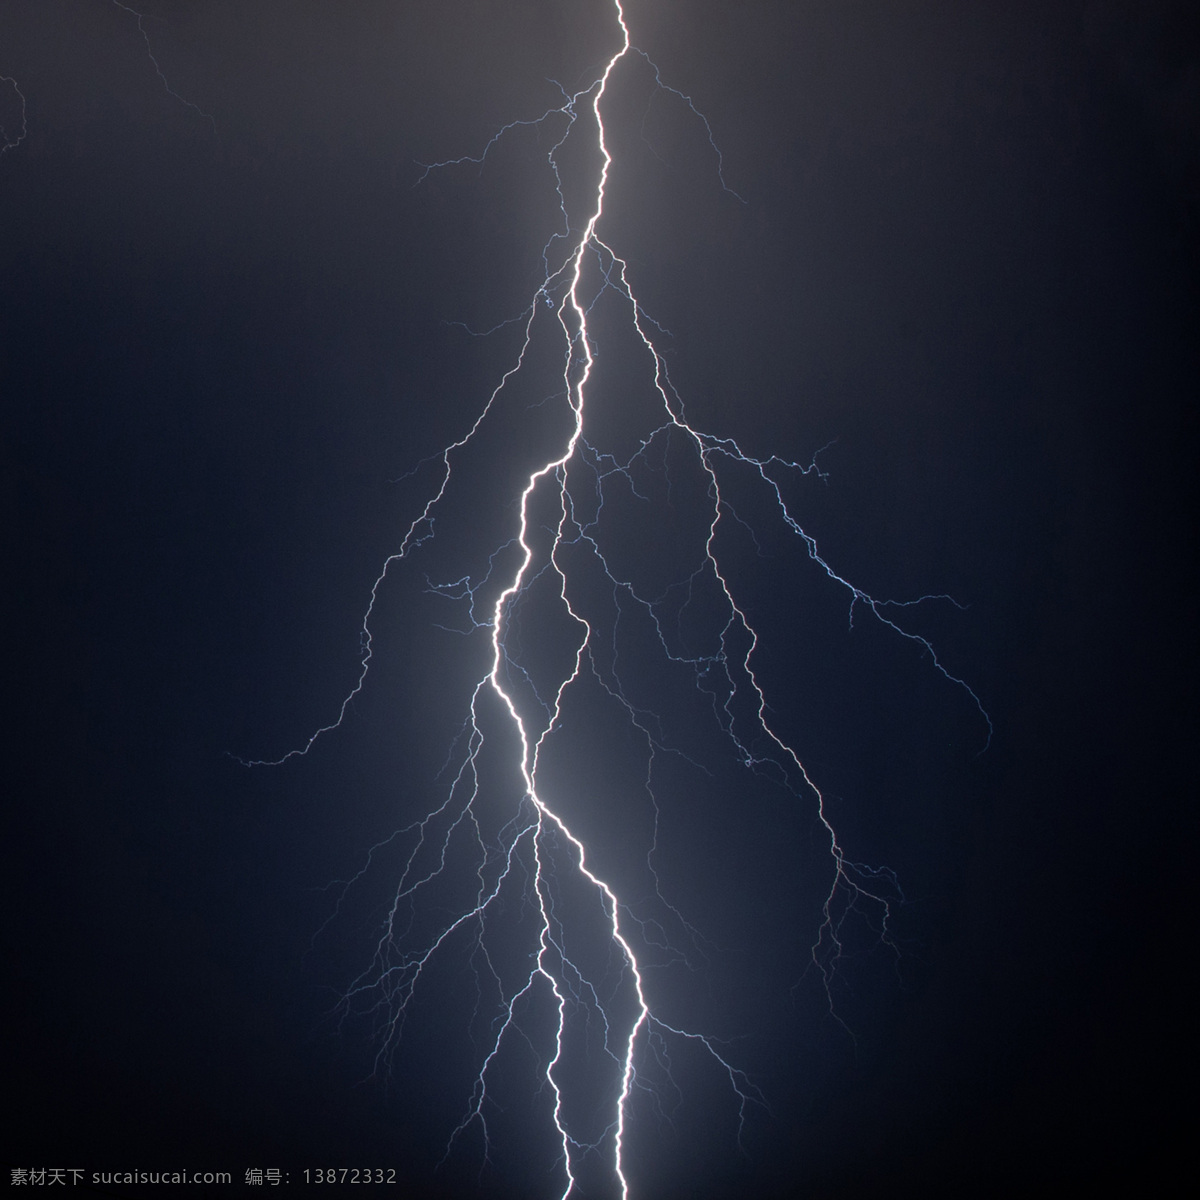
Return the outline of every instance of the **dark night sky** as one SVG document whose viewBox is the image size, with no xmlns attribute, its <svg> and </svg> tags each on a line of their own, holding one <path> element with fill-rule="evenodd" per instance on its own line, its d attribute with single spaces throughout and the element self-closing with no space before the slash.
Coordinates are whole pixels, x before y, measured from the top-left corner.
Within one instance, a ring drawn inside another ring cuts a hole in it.
<svg viewBox="0 0 1200 1200">
<path fill-rule="evenodd" d="M 967 609 L 933 608 L 914 622 L 981 697 L 996 725 L 990 749 L 974 707 L 909 646 L 846 614 L 795 547 L 764 533 L 764 560 L 745 555 L 747 595 L 772 646 L 763 670 L 779 717 L 830 799 L 850 855 L 896 868 L 909 902 L 897 917 L 901 964 L 862 948 L 839 996 L 858 1048 L 823 1011 L 802 956 L 815 924 L 811 817 L 713 752 L 717 774 L 664 780 L 672 895 L 719 949 L 687 1002 L 768 1095 L 737 1155 L 727 1091 L 685 1062 L 696 1089 L 641 1167 L 642 1196 L 950 1197 L 1156 1178 L 1181 1160 L 1197 1112 L 1190 1094 L 1196 707 L 1194 504 L 1200 65 L 1181 3 L 689 3 L 631 4 L 634 41 L 707 113 L 741 204 L 721 191 L 699 128 L 632 68 L 611 118 L 620 159 L 608 228 L 648 309 L 671 330 L 670 370 L 696 422 L 759 451 L 806 459 L 827 442 L 827 482 L 796 487 L 796 508 L 836 569 L 877 596 L 951 592 Z M 400 477 L 469 423 L 511 356 L 512 342 L 464 335 L 517 313 L 531 294 L 548 215 L 544 141 L 517 134 L 482 169 L 446 170 L 414 188 L 422 163 L 474 152 L 503 121 L 537 114 L 612 51 L 602 2 L 143 2 L 152 49 L 179 100 L 164 91 L 132 14 L 101 0 L 8 0 L 0 14 L 0 69 L 26 96 L 28 135 L 0 157 L 0 397 L 7 625 L 5 709 L 5 1165 L 115 1169 L 397 1166 L 411 1195 L 555 1195 L 534 1137 L 479 1180 L 476 1147 L 434 1174 L 471 1050 L 456 1023 L 468 977 L 445 964 L 387 1082 L 367 1081 L 374 1046 L 363 1021 L 335 1031 L 324 1015 L 363 962 L 387 872 L 314 939 L 370 845 L 427 809 L 472 669 L 423 582 L 487 550 L 487 521 L 503 517 L 504 464 L 532 451 L 515 425 L 490 462 L 481 457 L 447 522 L 463 532 L 388 583 L 377 623 L 377 668 L 344 727 L 300 763 L 246 770 L 228 755 L 280 755 L 330 719 L 356 677 L 359 625 L 372 580 L 413 516 L 430 476 Z M 568 753 L 603 793 L 610 750 L 579 738 Z M 11 139 L 21 116 L 12 85 L 0 82 L 0 124 Z"/>
</svg>

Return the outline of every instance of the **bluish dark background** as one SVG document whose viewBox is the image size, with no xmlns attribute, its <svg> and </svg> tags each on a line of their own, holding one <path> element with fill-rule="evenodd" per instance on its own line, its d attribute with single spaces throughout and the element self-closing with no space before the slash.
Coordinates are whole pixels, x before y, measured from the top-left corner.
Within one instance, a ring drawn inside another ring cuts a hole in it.
<svg viewBox="0 0 1200 1200">
<path fill-rule="evenodd" d="M 997 729 L 987 753 L 971 705 L 905 646 L 846 620 L 800 555 L 755 576 L 749 590 L 774 643 L 769 668 L 778 713 L 831 798 L 849 852 L 895 868 L 911 901 L 900 916 L 903 962 L 866 954 L 850 965 L 843 1002 L 860 1041 L 852 1045 L 799 973 L 814 914 L 779 838 L 811 831 L 731 768 L 713 784 L 693 850 L 670 863 L 687 912 L 722 945 L 707 1010 L 772 1101 L 737 1156 L 719 1086 L 659 1132 L 669 1175 L 647 1169 L 644 1195 L 1003 1196 L 1035 1183 L 1152 1182 L 1181 1160 L 1196 1111 L 1190 1096 L 1195 815 L 1195 443 L 1199 64 L 1183 4 L 682 4 L 630 10 L 635 40 L 707 112 L 743 206 L 721 192 L 698 129 L 632 70 L 611 231 L 650 310 L 672 330 L 671 371 L 697 422 L 757 449 L 805 457 L 828 442 L 829 483 L 797 490 L 799 509 L 837 569 L 878 595 L 952 592 L 968 611 L 933 610 L 918 623 L 987 705 Z M 420 1021 L 389 1084 L 372 1081 L 366 1030 L 335 1031 L 322 1017 L 362 963 L 366 908 L 314 938 L 368 847 L 428 804 L 456 703 L 419 564 L 387 593 L 378 628 L 378 671 L 343 729 L 301 763 L 247 771 L 227 755 L 279 755 L 329 719 L 356 676 L 359 621 L 373 577 L 411 518 L 424 479 L 394 482 L 469 421 L 509 351 L 445 324 L 491 325 L 528 298 L 546 217 L 544 142 L 518 135 L 482 170 L 445 171 L 414 189 L 421 163 L 477 150 L 500 122 L 536 114 L 610 52 L 601 3 L 144 3 L 152 49 L 173 89 L 213 119 L 166 93 L 131 14 L 102 2 L 10 0 L 0 17 L 0 67 L 28 98 L 28 136 L 0 158 L 0 366 L 8 664 L 5 674 L 5 1164 L 105 1169 L 398 1166 L 415 1195 L 552 1191 L 536 1161 L 476 1179 L 477 1159 L 435 1175 L 451 1078 L 471 1057 L 450 1026 Z M 482 470 L 465 494 L 495 508 L 494 478 Z M 18 110 L 5 84 L 0 123 L 11 135 Z M 737 831 L 763 820 L 763 848 Z"/>
</svg>

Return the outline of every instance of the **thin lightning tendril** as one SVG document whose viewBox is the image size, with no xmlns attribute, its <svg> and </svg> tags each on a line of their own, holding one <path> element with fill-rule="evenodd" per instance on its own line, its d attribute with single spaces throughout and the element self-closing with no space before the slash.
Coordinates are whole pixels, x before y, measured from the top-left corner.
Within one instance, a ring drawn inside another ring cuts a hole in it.
<svg viewBox="0 0 1200 1200">
<path fill-rule="evenodd" d="M 669 663 L 689 671 L 742 764 L 814 799 L 833 872 L 811 958 L 835 1017 L 832 986 L 843 950 L 843 927 L 853 913 L 870 922 L 882 944 L 892 945 L 889 924 L 898 889 L 891 872 L 851 861 L 842 848 L 823 797 L 795 750 L 773 724 L 756 668 L 760 637 L 737 600 L 717 550 L 727 528 L 749 529 L 721 486 L 727 466 L 759 480 L 777 516 L 828 579 L 848 594 L 850 623 L 861 609 L 929 655 L 936 671 L 971 696 L 991 734 L 991 723 L 974 691 L 942 664 L 927 639 L 898 625 L 894 612 L 936 596 L 908 602 L 879 601 L 835 572 L 788 507 L 784 480 L 820 469 L 776 456 L 754 457 L 730 437 L 716 436 L 690 424 L 655 338 L 662 332 L 636 299 L 624 261 L 600 234 L 612 162 L 602 108 L 619 64 L 636 56 L 648 63 L 657 86 L 681 100 L 704 125 L 726 191 L 720 156 L 708 123 L 687 95 L 664 84 L 652 60 L 632 45 L 622 0 L 611 0 L 621 43 L 596 80 L 574 94 L 559 86 L 563 103 L 536 118 L 503 125 L 478 155 L 424 165 L 418 184 L 435 171 L 483 162 L 508 132 L 563 119 L 566 127 L 548 152 L 564 226 L 543 247 L 544 275 L 524 313 L 521 349 L 464 434 L 439 452 L 440 480 L 373 583 L 363 620 L 361 672 L 334 719 L 275 764 L 307 754 L 320 737 L 339 726 L 365 683 L 372 656 L 372 620 L 388 571 L 434 537 L 435 515 L 450 489 L 457 457 L 478 435 L 531 353 L 536 325 L 550 308 L 559 326 L 569 429 L 559 451 L 529 474 L 520 495 L 515 535 L 492 554 L 483 578 L 428 584 L 430 592 L 465 605 L 469 633 L 488 633 L 489 669 L 474 685 L 462 731 L 447 760 L 449 782 L 440 806 L 378 846 L 342 891 L 342 899 L 385 848 L 407 847 L 395 892 L 369 965 L 342 997 L 342 1016 L 365 1011 L 379 1021 L 378 1069 L 384 1072 L 400 1038 L 411 1000 L 431 963 L 452 942 L 467 943 L 475 976 L 478 1019 L 487 995 L 494 997 L 484 1052 L 465 1113 L 447 1141 L 443 1162 L 471 1128 L 482 1137 L 484 1166 L 492 1150 L 488 1121 L 498 1060 L 508 1044 L 524 1040 L 539 1057 L 562 1174 L 562 1200 L 582 1190 L 582 1168 L 610 1172 L 624 1200 L 629 1196 L 628 1135 L 635 1092 L 653 1097 L 651 1065 L 669 1066 L 669 1043 L 699 1045 L 725 1075 L 736 1107 L 739 1142 L 749 1107 L 766 1100 L 715 1039 L 666 1020 L 647 974 L 647 963 L 671 953 L 661 924 L 638 916 L 593 866 L 583 840 L 546 796 L 540 781 L 545 750 L 565 722 L 564 709 L 574 686 L 590 678 L 621 708 L 646 749 L 645 781 L 655 820 L 647 864 L 654 879 L 659 815 L 652 786 L 657 754 L 675 753 L 654 715 L 635 703 L 622 681 L 615 624 L 642 615 Z M 620 485 L 644 502 L 637 476 L 675 439 L 689 448 L 709 505 L 702 551 L 690 576 L 671 588 L 688 599 L 713 588 L 723 613 L 709 654 L 690 653 L 671 635 L 668 596 L 650 595 L 613 565 L 599 526 L 606 489 Z M 587 439 L 589 390 L 598 351 L 588 318 L 603 292 L 625 306 L 649 364 L 661 417 L 625 461 L 599 450 Z M 535 585 L 548 584 L 576 634 L 569 667 L 545 697 L 519 659 L 519 608 Z M 502 829 L 490 834 L 479 806 L 486 705 L 498 702 L 516 738 L 522 798 Z M 560 166 L 561 152 L 581 122 L 593 130 L 599 166 L 586 223 L 573 233 Z M 572 1064 L 597 1038 L 611 1075 L 601 1098 L 606 1116 L 590 1120 L 569 1078 Z M 514 972 L 497 960 L 488 933 L 520 909 L 535 925 L 526 966 Z M 574 563 L 584 555 L 603 570 L 617 614 L 603 638 L 584 600 Z M 441 892 L 464 842 L 474 861 L 467 900 L 446 920 Z M 571 950 L 598 919 L 609 951 L 607 968 L 589 973 Z M 522 1020 L 534 1003 L 546 1003 L 554 1013 L 552 1037 L 538 1051 Z M 564 891 L 578 885 L 590 899 L 590 917 L 573 913 Z M 518 561 L 494 600 L 487 599 L 507 555 Z M 534 517 L 548 501 L 556 514 L 548 526 Z"/>
<path fill-rule="evenodd" d="M 145 45 L 147 55 L 167 94 L 206 120 L 210 125 L 215 136 L 217 130 L 215 118 L 192 101 L 183 96 L 172 87 L 154 53 L 149 34 L 145 24 L 147 16 L 119 0 L 110 0 L 114 6 L 136 18 L 137 26 Z M 27 137 L 27 101 L 16 80 L 10 76 L 0 75 L 0 83 L 10 84 L 20 103 L 20 130 L 15 137 L 10 135 L 6 127 L 0 123 L 0 156 L 17 146 Z"/>
<path fill-rule="evenodd" d="M 0 155 L 17 146 L 24 140 L 28 133 L 27 120 L 27 105 L 26 98 L 15 79 L 8 76 L 0 75 L 0 82 L 11 86 L 20 104 L 20 131 L 13 136 L 9 134 L 6 126 L 0 124 Z"/>
<path fill-rule="evenodd" d="M 210 125 L 215 136 L 217 130 L 215 118 L 192 101 L 183 96 L 172 87 L 154 52 L 146 25 L 147 15 L 118 0 L 112 0 L 113 4 L 136 18 L 137 26 L 145 45 L 147 55 L 167 94 L 206 120 Z"/>
</svg>

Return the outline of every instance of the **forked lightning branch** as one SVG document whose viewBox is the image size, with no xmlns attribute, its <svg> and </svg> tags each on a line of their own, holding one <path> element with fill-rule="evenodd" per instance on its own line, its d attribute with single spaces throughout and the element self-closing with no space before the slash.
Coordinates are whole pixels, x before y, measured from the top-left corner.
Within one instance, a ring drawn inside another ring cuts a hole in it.
<svg viewBox="0 0 1200 1200">
<path fill-rule="evenodd" d="M 712 154 L 711 187 L 728 190 L 708 121 L 632 42 L 623 3 L 611 4 L 612 48 L 595 77 L 545 113 L 505 125 L 471 155 L 426 166 L 423 174 L 482 168 L 506 134 L 535 125 L 543 141 L 558 212 L 544 243 L 540 278 L 520 319 L 520 347 L 471 422 L 435 458 L 435 483 L 373 586 L 364 619 L 362 672 L 335 720 L 286 757 L 300 755 L 339 724 L 366 682 L 372 658 L 372 626 L 387 577 L 437 544 L 439 514 L 465 482 L 463 457 L 485 443 L 518 384 L 548 353 L 560 363 L 558 391 L 538 407 L 555 447 L 512 494 L 485 501 L 511 513 L 511 530 L 469 576 L 429 586 L 464 612 L 468 643 L 481 654 L 480 675 L 462 697 L 463 727 L 430 810 L 386 843 L 403 865 L 371 960 L 343 997 L 344 1012 L 371 1012 L 379 1031 L 378 1064 L 385 1072 L 423 986 L 448 955 L 463 963 L 475 1000 L 476 1076 L 456 1127 L 448 1128 L 445 1154 L 491 1155 L 504 1056 L 518 1047 L 537 1057 L 535 1107 L 555 1160 L 546 1164 L 563 1199 L 589 1191 L 637 1193 L 637 1165 L 630 1130 L 661 1119 L 660 1087 L 675 1050 L 690 1046 L 707 1054 L 729 1098 L 731 1154 L 751 1107 L 764 1100 L 727 1045 L 676 1016 L 654 969 L 664 959 L 663 926 L 612 881 L 562 800 L 571 762 L 559 749 L 579 692 L 596 696 L 624 721 L 644 765 L 645 836 L 628 848 L 683 931 L 691 929 L 653 870 L 659 832 L 656 769 L 663 757 L 678 753 L 647 695 L 637 654 L 657 654 L 660 670 L 690 679 L 714 732 L 746 771 L 769 775 L 816 815 L 825 848 L 829 886 L 814 925 L 811 966 L 830 990 L 851 916 L 864 918 L 885 943 L 897 891 L 890 873 L 847 858 L 819 786 L 772 717 L 759 663 L 767 652 L 738 593 L 728 547 L 754 537 L 741 508 L 767 511 L 792 540 L 797 556 L 844 593 L 851 619 L 870 617 L 916 647 L 987 716 L 972 690 L 944 667 L 928 641 L 902 624 L 906 604 L 877 600 L 836 572 L 793 510 L 791 483 L 816 465 L 787 460 L 693 425 L 668 373 L 661 328 L 639 302 L 635 275 L 607 230 L 614 153 L 605 119 L 616 89 L 639 72 L 702 127 Z M 615 319 L 624 323 L 629 364 L 641 372 L 647 403 L 621 409 L 640 425 L 622 446 L 605 435 L 607 395 L 597 366 Z M 663 491 L 693 507 L 692 535 L 682 535 L 666 582 L 631 547 L 635 527 L 663 520 Z"/>
</svg>

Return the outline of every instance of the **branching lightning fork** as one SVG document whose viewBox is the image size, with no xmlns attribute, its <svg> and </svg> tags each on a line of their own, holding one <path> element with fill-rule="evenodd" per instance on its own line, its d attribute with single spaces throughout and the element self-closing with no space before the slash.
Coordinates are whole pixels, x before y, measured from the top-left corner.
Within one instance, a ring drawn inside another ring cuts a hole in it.
<svg viewBox="0 0 1200 1200">
<path fill-rule="evenodd" d="M 659 815 L 651 784 L 657 754 L 674 752 L 659 723 L 628 684 L 615 626 L 640 621 L 673 670 L 688 672 L 739 760 L 812 800 L 827 842 L 832 877 L 811 959 L 828 992 L 843 948 L 842 928 L 850 913 L 866 915 L 885 942 L 896 888 L 890 873 L 854 863 L 844 854 L 822 796 L 793 747 L 774 726 L 755 666 L 760 638 L 735 594 L 720 546 L 743 522 L 729 499 L 728 471 L 750 479 L 816 568 L 847 593 L 851 619 L 861 609 L 928 653 L 937 671 L 970 695 L 991 730 L 975 693 L 941 664 L 928 641 L 898 624 L 899 605 L 877 600 L 836 573 L 789 508 L 783 481 L 817 466 L 747 453 L 736 440 L 708 433 L 689 422 L 660 350 L 661 330 L 637 301 L 625 262 L 601 234 L 612 164 L 604 110 L 619 67 L 639 55 L 663 87 L 700 119 L 716 154 L 709 125 L 686 94 L 666 87 L 653 63 L 632 45 L 622 0 L 610 0 L 619 46 L 592 82 L 534 120 L 504 125 L 477 156 L 425 165 L 423 174 L 485 160 L 506 133 L 523 126 L 559 130 L 548 153 L 563 222 L 543 248 L 544 274 L 523 316 L 521 349 L 466 431 L 440 453 L 437 484 L 374 583 L 363 622 L 363 670 L 335 720 L 286 757 L 306 754 L 320 736 L 339 725 L 365 683 L 372 654 L 372 620 L 388 571 L 435 537 L 435 518 L 451 490 L 462 451 L 478 439 L 548 324 L 561 344 L 564 435 L 558 450 L 530 472 L 519 495 L 512 539 L 492 553 L 483 576 L 429 585 L 434 592 L 465 607 L 468 633 L 488 638 L 487 670 L 473 686 L 460 739 L 448 760 L 448 787 L 440 806 L 386 844 L 407 856 L 371 963 L 344 996 L 344 1012 L 373 1012 L 381 1028 L 378 1065 L 385 1070 L 423 976 L 452 941 L 469 952 L 475 975 L 478 1022 L 486 1028 L 472 1095 L 446 1146 L 447 1157 L 470 1131 L 482 1139 L 486 1163 L 498 1060 L 512 1043 L 526 1043 L 538 1058 L 549 1135 L 558 1146 L 562 1198 L 587 1190 L 581 1173 L 630 1195 L 629 1134 L 637 1093 L 650 1093 L 650 1064 L 664 1062 L 669 1044 L 698 1044 L 727 1078 L 737 1122 L 762 1098 L 722 1045 L 675 1020 L 655 992 L 647 960 L 663 953 L 663 930 L 621 898 L 544 782 L 544 763 L 576 690 L 589 681 L 617 705 L 646 749 L 645 789 L 654 810 L 652 844 L 644 850 L 652 874 Z M 652 589 L 621 564 L 620 540 L 601 516 L 615 488 L 647 504 L 639 483 L 668 452 L 689 461 L 705 506 L 691 569 L 664 592 Z M 602 295 L 624 311 L 657 408 L 627 456 L 604 450 L 589 435 L 599 337 L 589 323 Z M 522 656 L 521 610 L 536 587 L 549 596 L 571 633 L 565 668 L 547 688 Z M 486 707 L 497 705 L 513 736 L 515 805 L 495 829 L 482 810 Z M 596 170 L 582 227 L 568 208 L 563 150 L 572 139 L 594 137 Z M 713 617 L 702 653 L 678 631 L 680 609 L 701 595 Z M 539 1004 L 551 1014 L 548 1036 L 527 1032 L 528 1013 Z M 452 916 L 442 917 L 451 893 L 460 898 Z M 603 584 L 604 602 L 594 601 L 595 579 Z"/>
</svg>

